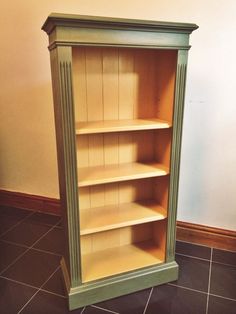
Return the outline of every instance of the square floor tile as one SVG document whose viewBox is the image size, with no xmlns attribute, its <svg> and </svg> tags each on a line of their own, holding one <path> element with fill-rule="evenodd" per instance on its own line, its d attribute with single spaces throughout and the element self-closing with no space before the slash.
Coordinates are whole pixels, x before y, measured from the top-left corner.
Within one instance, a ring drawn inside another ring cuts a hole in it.
<svg viewBox="0 0 236 314">
<path fill-rule="evenodd" d="M 223 263 L 232 265 L 236 266 L 236 252 L 227 251 L 218 249 L 213 249 L 213 253 L 212 260 L 215 262 Z"/>
<path fill-rule="evenodd" d="M 27 219 L 17 225 L 12 229 L 5 234 L 2 238 L 4 240 L 20 244 L 25 245 L 29 247 L 31 246 L 41 237 L 51 228 L 51 226 L 41 225 L 38 224 L 34 222 L 27 221 Z"/>
<path fill-rule="evenodd" d="M 0 273 L 8 266 L 19 256 L 24 252 L 25 252 L 27 248 L 26 248 L 16 245 L 4 242 L 5 241 L 0 241 Z"/>
<path fill-rule="evenodd" d="M 21 314 L 80 314 L 82 310 L 83 309 L 79 309 L 72 311 L 68 311 L 67 299 L 63 297 L 57 296 L 46 292 L 40 291 L 37 294 L 26 307 L 22 310 Z"/>
<path fill-rule="evenodd" d="M 211 256 L 211 248 L 190 243 L 183 242 L 181 241 L 177 241 L 176 244 L 176 253 L 182 254 L 195 257 L 201 258 L 205 259 L 210 260 Z"/>
<path fill-rule="evenodd" d="M 232 301 L 227 299 L 220 298 L 213 296 L 210 295 L 209 299 L 208 314 L 235 314 L 236 312 L 236 301 Z"/>
<path fill-rule="evenodd" d="M 142 314 L 143 312 L 149 296 L 151 289 L 145 289 L 147 290 L 138 291 L 138 292 L 127 295 L 126 295 L 109 300 L 98 303 L 94 305 L 96 306 L 110 310 L 116 312 L 123 314 L 129 313 L 136 314 Z"/>
<path fill-rule="evenodd" d="M 22 219 L 22 218 L 17 217 L 0 215 L 0 236 L 4 236 L 4 235 L 7 231 L 11 229 L 19 223 Z"/>
<path fill-rule="evenodd" d="M 64 285 L 64 281 L 61 269 L 60 267 L 51 278 L 46 282 L 42 288 L 44 290 L 58 294 L 62 296 L 66 296 L 66 293 Z"/>
<path fill-rule="evenodd" d="M 55 253 L 56 254 L 63 255 L 64 251 L 64 244 L 65 238 L 63 230 L 60 228 L 56 227 L 53 229 L 44 236 L 40 241 L 35 244 L 34 248 L 43 250 Z"/>
<path fill-rule="evenodd" d="M 0 313 L 3 314 L 14 314 L 18 312 L 24 305 L 33 295 L 37 290 L 33 288 L 17 283 L 4 279 L 0 277 Z"/>
<path fill-rule="evenodd" d="M 208 289 L 209 273 L 210 262 L 194 258 L 178 255 L 176 255 L 176 260 L 179 265 L 179 279 L 173 283 L 181 286 L 201 291 L 207 292 Z"/>
<path fill-rule="evenodd" d="M 24 283 L 31 285 L 35 287 L 40 287 L 49 277 L 56 269 L 59 265 L 60 257 L 55 255 L 50 254 L 33 250 L 29 250 L 18 260 L 5 271 L 2 274 L 2 276 Z"/>
<path fill-rule="evenodd" d="M 202 293 L 196 292 L 181 288 L 168 285 L 164 285 L 154 288 L 154 289 L 149 302 L 146 313 L 147 314 L 206 314 L 206 309 L 207 295 Z"/>
<path fill-rule="evenodd" d="M 234 266 L 228 266 L 221 264 L 216 263 L 212 263 L 211 279 L 210 292 L 212 294 L 213 294 L 234 299 L 236 299 L 236 267 Z"/>
</svg>

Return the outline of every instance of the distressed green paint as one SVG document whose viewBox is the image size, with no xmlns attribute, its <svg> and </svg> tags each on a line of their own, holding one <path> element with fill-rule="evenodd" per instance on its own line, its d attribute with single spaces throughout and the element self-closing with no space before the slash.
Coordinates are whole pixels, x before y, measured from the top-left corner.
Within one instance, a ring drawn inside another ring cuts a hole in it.
<svg viewBox="0 0 236 314">
<path fill-rule="evenodd" d="M 153 48 L 158 47 L 163 49 L 168 47 L 168 49 L 187 49 L 191 48 L 188 44 L 189 34 L 198 26 L 194 24 L 149 21 L 113 18 L 106 18 L 74 15 L 56 14 L 54 13 L 49 16 L 42 28 L 49 34 L 49 48 L 52 49 L 56 46 L 74 46 L 79 45 L 102 46 L 115 46 Z"/>
<path fill-rule="evenodd" d="M 160 30 L 163 32 L 178 32 L 182 34 L 186 33 L 189 34 L 194 30 L 198 28 L 197 24 L 185 23 L 173 22 L 157 21 L 149 20 L 131 19 L 108 17 L 94 16 L 78 15 L 70 14 L 52 13 L 47 19 L 42 27 L 43 30 L 49 34 L 51 33 L 56 26 L 69 27 L 78 27 L 76 28 L 85 27 L 89 27 L 97 29 L 100 28 L 134 30 L 132 31 L 142 30 L 149 31 L 156 30 Z"/>
<path fill-rule="evenodd" d="M 56 33 L 52 35 L 52 39 L 50 36 L 50 41 L 49 45 L 51 49 L 56 46 L 66 45 L 71 46 L 81 45 L 100 46 L 110 46 L 141 47 L 145 48 L 147 47 L 152 48 L 157 47 L 166 47 L 175 49 L 181 47 L 184 49 L 189 49 L 188 42 L 188 34 L 177 34 L 167 33 L 140 31 L 123 30 L 111 29 L 102 29 L 80 28 L 71 27 L 69 32 L 63 28 L 59 27 Z"/>
<path fill-rule="evenodd" d="M 177 204 L 178 198 L 179 173 L 181 145 L 183 117 L 184 104 L 185 88 L 186 78 L 187 56 L 187 51 L 183 50 L 179 50 L 178 53 L 175 92 L 174 114 L 173 121 L 173 129 L 172 142 L 171 155 L 170 178 L 169 198 L 168 207 L 168 218 L 167 241 L 167 261 L 170 262 L 174 260 L 175 256 L 176 225 Z"/>
<path fill-rule="evenodd" d="M 178 266 L 174 260 L 176 219 L 179 172 L 185 85 L 186 76 L 187 56 L 189 45 L 189 34 L 198 27 L 194 24 L 134 20 L 58 14 L 52 14 L 48 18 L 42 28 L 49 34 L 49 50 L 50 48 L 56 130 L 59 174 L 60 194 L 64 216 L 64 222 L 66 238 L 66 253 L 61 263 L 67 291 L 70 310 L 79 307 L 143 289 L 177 279 L 178 273 Z M 72 73 L 72 47 L 79 45 L 90 46 L 101 46 L 136 47 L 152 49 L 174 49 L 178 52 L 175 91 L 172 146 L 171 155 L 170 178 L 168 209 L 168 218 L 166 256 L 165 263 L 140 269 L 88 283 L 81 283 L 81 277 L 78 194 L 78 188 L 74 110 Z"/>
<path fill-rule="evenodd" d="M 105 300 L 148 288 L 168 282 L 176 280 L 178 277 L 178 266 L 176 262 L 167 263 L 153 267 L 149 267 L 144 269 L 131 272 L 124 275 L 115 276 L 109 279 L 104 280 L 100 280 L 93 283 L 81 285 L 80 287 L 71 290 L 69 296 L 69 306 L 71 311 L 76 308 L 94 303 L 100 302 Z"/>
<path fill-rule="evenodd" d="M 64 216 L 64 223 L 66 234 L 66 246 L 67 252 L 65 260 L 70 274 L 71 287 L 74 287 L 81 283 L 80 268 L 80 249 L 79 226 L 78 201 L 77 187 L 78 187 L 77 172 L 76 149 L 74 109 L 71 66 L 72 60 L 72 54 L 71 47 L 59 47 L 51 51 L 51 60 L 52 76 L 54 103 L 56 126 L 57 148 L 60 189 L 60 197 L 62 205 L 62 209 Z"/>
</svg>

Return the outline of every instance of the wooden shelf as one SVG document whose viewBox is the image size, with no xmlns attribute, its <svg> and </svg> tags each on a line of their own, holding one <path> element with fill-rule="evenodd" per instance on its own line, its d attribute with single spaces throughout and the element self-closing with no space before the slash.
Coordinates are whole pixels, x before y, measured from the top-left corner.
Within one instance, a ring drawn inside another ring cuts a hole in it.
<svg viewBox="0 0 236 314">
<path fill-rule="evenodd" d="M 80 211 L 80 234 L 84 235 L 104 231 L 123 227 L 145 223 L 165 219 L 167 216 L 167 211 L 153 200 L 154 201 L 147 201 L 128 203 L 116 205 L 111 205 L 107 206 L 88 209 L 84 209 Z"/>
<path fill-rule="evenodd" d="M 150 241 L 146 242 L 147 241 L 143 242 L 117 247 L 82 255 L 82 281 L 87 282 L 110 276 L 123 273 L 129 271 L 153 265 L 164 262 L 165 257 L 163 251 L 154 243 Z"/>
<path fill-rule="evenodd" d="M 101 121 L 81 122 L 77 122 L 76 125 L 76 134 L 92 134 L 97 133 L 118 132 L 129 131 L 142 130 L 161 129 L 166 128 L 170 128 L 171 124 L 167 121 L 162 120 L 158 119 L 128 119 L 126 120 L 115 120 Z"/>
<path fill-rule="evenodd" d="M 128 163 L 112 165 L 108 165 L 92 167 L 79 168 L 78 172 L 79 174 L 79 187 L 101 184 L 131 180 L 152 177 L 156 177 L 166 175 L 169 173 L 169 169 L 161 164 L 155 163 L 140 163 L 134 162 L 136 163 Z"/>
</svg>

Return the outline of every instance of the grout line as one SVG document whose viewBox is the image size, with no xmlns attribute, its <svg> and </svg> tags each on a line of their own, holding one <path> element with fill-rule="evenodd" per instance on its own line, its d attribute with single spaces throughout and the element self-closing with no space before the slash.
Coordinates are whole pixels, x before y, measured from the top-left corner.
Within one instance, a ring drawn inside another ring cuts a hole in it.
<svg viewBox="0 0 236 314">
<path fill-rule="evenodd" d="M 25 249 L 29 248 L 29 246 L 22 244 L 13 242 L 8 240 L 2 239 L 0 239 L 0 241 L 5 243 L 10 244 L 21 247 L 22 248 L 27 248 Z"/>
<path fill-rule="evenodd" d="M 209 248 L 211 249 L 212 248 L 215 250 L 225 251 L 229 252 L 236 253 L 236 250 L 232 250 L 215 247 L 212 247 L 202 244 L 192 242 L 180 240 L 178 239 L 176 239 L 176 242 L 179 242 L 191 244 L 195 246 L 197 246 Z"/>
<path fill-rule="evenodd" d="M 210 260 L 211 259 L 206 259 L 194 256 L 190 255 L 183 254 L 179 253 L 176 253 L 176 255 L 188 257 L 196 259 L 205 261 L 209 262 Z"/>
<path fill-rule="evenodd" d="M 232 299 L 227 297 L 224 297 L 219 295 L 211 294 L 212 293 L 208 294 L 211 296 L 218 297 L 219 298 L 228 300 L 236 302 L 236 299 Z"/>
<path fill-rule="evenodd" d="M 59 222 L 53 226 L 45 233 L 37 240 L 29 247 L 29 249 L 34 248 L 32 247 L 36 245 L 34 244 L 36 244 L 50 232 L 57 227 L 57 225 Z"/>
<path fill-rule="evenodd" d="M 176 239 L 176 242 L 179 242 L 191 244 L 197 246 L 199 246 L 209 248 L 211 249 L 211 247 L 207 246 L 207 245 L 195 243 L 187 241 L 180 240 Z"/>
<path fill-rule="evenodd" d="M 211 256 L 210 259 L 206 259 L 190 255 L 183 254 L 179 253 L 176 253 L 176 255 L 188 257 L 201 260 L 209 262 L 211 261 Z M 217 264 L 223 265 L 227 266 L 236 267 L 236 265 L 234 264 L 230 264 L 216 261 L 212 260 L 212 263 Z M 214 249 L 213 247 L 212 249 Z"/>
<path fill-rule="evenodd" d="M 31 213 L 19 221 L 11 227 L 1 234 L 0 238 L 1 236 L 1 238 L 6 235 L 9 231 L 13 230 L 13 229 L 24 221 L 29 217 L 30 217 L 35 213 L 33 212 Z"/>
<path fill-rule="evenodd" d="M 57 296 L 61 297 L 66 299 L 67 297 L 64 295 L 57 293 L 44 289 L 40 289 L 40 291 L 51 294 Z"/>
<path fill-rule="evenodd" d="M 201 293 L 207 295 L 208 295 L 208 292 L 206 292 L 190 288 L 184 287 L 185 286 L 180 286 L 175 284 L 169 283 L 166 284 L 172 286 L 173 286 L 178 288 L 179 286 L 179 288 L 189 290 L 195 292 Z M 234 299 L 218 295 L 210 293 L 209 292 L 209 296 L 219 297 L 220 298 L 225 299 L 236 302 L 236 299 Z"/>
<path fill-rule="evenodd" d="M 236 250 L 233 251 L 228 249 L 223 249 L 215 247 L 213 247 L 213 250 L 226 251 L 227 252 L 236 253 Z"/>
<path fill-rule="evenodd" d="M 30 248 L 27 249 L 14 260 L 4 269 L 0 272 L 0 276 L 14 264 L 30 250 Z"/>
<path fill-rule="evenodd" d="M 19 284 L 32 288 L 36 289 L 40 289 L 39 288 L 26 283 L 21 282 L 7 277 L 0 275 L 0 278 L 13 282 Z"/>
<path fill-rule="evenodd" d="M 179 288 L 189 290 L 195 292 L 201 293 L 207 295 L 207 292 L 202 291 L 190 288 L 175 284 L 171 283 L 167 283 L 167 285 L 173 286 Z"/>
<path fill-rule="evenodd" d="M 6 240 L 0 240 L 2 242 L 13 245 L 23 248 L 27 249 L 31 249 L 37 251 L 50 254 L 53 255 L 61 257 L 63 255 L 58 253 L 57 253 L 41 249 L 37 248 L 32 248 L 28 246 L 21 244 Z"/>
<path fill-rule="evenodd" d="M 40 287 L 39 290 L 41 290 L 41 289 L 53 276 L 58 270 L 59 268 L 60 270 L 60 266 L 59 264 L 56 268 L 51 274 L 44 282 Z"/>
<path fill-rule="evenodd" d="M 95 305 L 90 305 L 90 307 L 92 307 L 103 310 L 104 311 L 115 314 L 119 314 L 120 313 L 116 312 L 100 307 Z"/>
<path fill-rule="evenodd" d="M 85 311 L 86 307 L 86 305 L 82 310 L 80 314 L 81 314 Z"/>
<path fill-rule="evenodd" d="M 35 292 L 32 296 L 24 305 L 17 313 L 17 314 L 21 313 L 24 308 L 29 304 L 34 297 L 38 294 L 39 290 L 37 290 L 36 293 Z"/>
<path fill-rule="evenodd" d="M 211 274 L 212 264 L 213 248 L 211 248 L 211 257 L 210 262 L 209 273 L 208 288 L 207 295 L 206 310 L 206 314 L 208 314 L 209 300 L 210 289 L 211 281 Z"/>
<path fill-rule="evenodd" d="M 39 288 L 36 292 L 24 305 L 17 313 L 18 314 L 20 314 L 22 311 L 32 300 L 41 290 L 41 289 L 43 286 L 43 285 L 47 283 L 56 272 L 59 268 L 60 267 L 59 265 L 53 273 L 52 271 L 52 273 L 48 278 Z"/>
<path fill-rule="evenodd" d="M 35 248 L 30 248 L 33 250 L 45 253 L 60 257 L 62 256 L 62 254 L 56 253 L 49 251 L 41 249 Z"/>
<path fill-rule="evenodd" d="M 216 261 L 212 261 L 213 264 L 218 264 L 226 266 L 234 267 L 235 269 L 236 265 L 236 264 L 232 264 L 224 263 Z"/>
<path fill-rule="evenodd" d="M 53 226 L 45 233 L 37 240 L 29 247 L 28 246 L 28 250 L 27 248 L 26 251 L 21 254 L 11 263 L 2 271 L 1 270 L 0 275 L 2 274 L 14 264 L 31 249 L 32 249 L 35 244 L 36 244 L 45 236 L 52 230 L 56 227 L 56 226 L 57 225 Z"/>
<path fill-rule="evenodd" d="M 153 289 L 153 286 L 149 294 L 148 299 L 145 306 L 143 313 L 144 314 L 145 314 L 149 303 L 150 299 L 152 295 L 154 287 Z"/>
</svg>

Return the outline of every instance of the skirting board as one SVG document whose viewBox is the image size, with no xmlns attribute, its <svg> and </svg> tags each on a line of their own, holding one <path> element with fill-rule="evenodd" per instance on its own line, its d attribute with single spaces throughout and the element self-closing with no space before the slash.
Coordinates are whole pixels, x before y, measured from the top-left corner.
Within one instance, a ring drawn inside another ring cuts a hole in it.
<svg viewBox="0 0 236 314">
<path fill-rule="evenodd" d="M 177 224 L 177 239 L 180 240 L 193 243 L 204 245 L 211 247 L 228 250 L 236 251 L 236 231 L 234 231 L 218 228 L 201 225 L 178 221 Z"/>
<path fill-rule="evenodd" d="M 32 195 L 19 192 L 15 192 L 3 190 L 0 190 L 0 205 L 11 207 L 13 207 L 30 210 L 34 211 L 38 211 L 51 214 L 57 215 L 61 215 L 61 208 L 59 199 L 45 197 L 43 196 Z"/>
<path fill-rule="evenodd" d="M 177 239 L 183 241 L 195 243 L 228 250 L 236 251 L 236 231 L 233 231 L 196 224 L 179 221 L 177 221 Z M 24 194 L 26 193 L 13 192 L 4 190 L 0 190 L 0 205 L 6 206 L 26 209 L 34 211 L 39 211 L 50 214 L 61 215 L 62 210 L 58 199 L 34 195 Z"/>
</svg>

